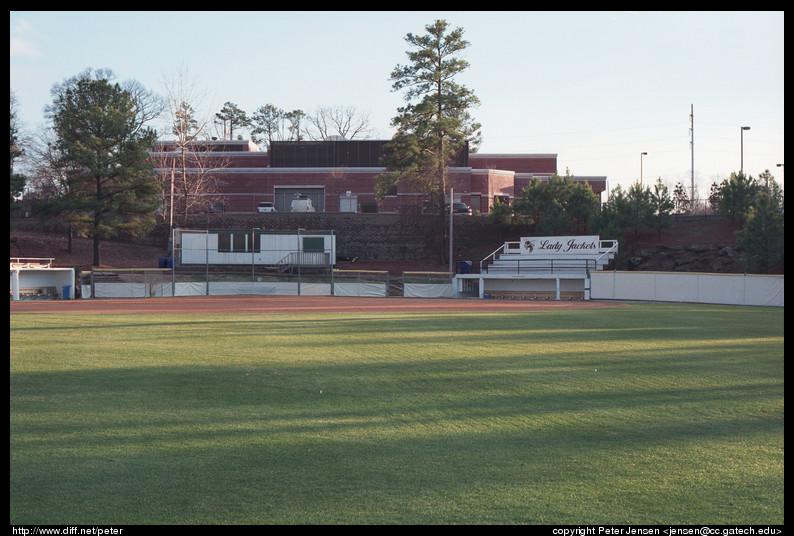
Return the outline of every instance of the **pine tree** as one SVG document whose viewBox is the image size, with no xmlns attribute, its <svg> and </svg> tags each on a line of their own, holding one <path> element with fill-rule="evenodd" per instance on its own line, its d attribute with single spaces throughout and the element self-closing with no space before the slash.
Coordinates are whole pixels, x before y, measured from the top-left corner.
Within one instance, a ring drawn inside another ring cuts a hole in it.
<svg viewBox="0 0 794 536">
<path fill-rule="evenodd" d="M 149 159 L 149 152 L 156 139 L 156 133 L 143 125 L 160 111 L 157 99 L 134 83 L 128 83 L 125 87 L 113 82 L 113 73 L 105 70 L 89 70 L 53 88 L 54 102 L 46 109 L 54 131 L 61 167 L 68 170 L 69 187 L 64 198 L 54 201 L 67 208 L 83 233 L 93 238 L 93 266 L 101 265 L 100 245 L 102 241 L 123 232 L 133 236 L 143 235 L 154 226 L 156 209 L 160 200 L 161 190 Z"/>
<path fill-rule="evenodd" d="M 759 185 L 752 204 L 747 212 L 746 225 L 736 234 L 738 243 L 742 248 L 750 261 L 755 263 L 762 273 L 767 273 L 784 259 L 784 226 L 783 193 L 768 171 L 760 177 L 765 179 L 765 185 Z"/>
<path fill-rule="evenodd" d="M 650 195 L 650 199 L 656 221 L 657 235 L 660 239 L 662 228 L 670 226 L 672 222 L 671 212 L 675 206 L 674 200 L 670 197 L 668 187 L 662 183 L 661 178 L 658 178 L 653 191 Z"/>
<path fill-rule="evenodd" d="M 378 179 L 382 184 L 377 191 L 390 191 L 397 178 L 406 180 L 412 187 L 424 192 L 429 196 L 430 204 L 440 214 L 441 257 L 443 262 L 447 249 L 442 242 L 446 227 L 445 220 L 444 201 L 449 192 L 448 168 L 460 151 L 475 151 L 480 139 L 479 124 L 472 120 L 468 110 L 480 104 L 473 92 L 454 80 L 470 65 L 457 56 L 470 45 L 463 38 L 463 28 L 449 30 L 447 21 L 438 20 L 425 27 L 426 35 L 407 34 L 406 41 L 412 49 L 406 53 L 409 60 L 408 65 L 398 65 L 391 74 L 394 91 L 405 90 L 406 106 L 398 108 L 398 114 L 391 122 L 397 130 L 383 157 L 388 172 Z"/>
<path fill-rule="evenodd" d="M 241 129 L 250 125 L 250 121 L 247 117 L 246 113 L 235 104 L 230 102 L 226 102 L 220 112 L 216 113 L 216 119 L 222 126 L 222 135 L 223 139 L 233 139 L 235 129 Z"/>
</svg>

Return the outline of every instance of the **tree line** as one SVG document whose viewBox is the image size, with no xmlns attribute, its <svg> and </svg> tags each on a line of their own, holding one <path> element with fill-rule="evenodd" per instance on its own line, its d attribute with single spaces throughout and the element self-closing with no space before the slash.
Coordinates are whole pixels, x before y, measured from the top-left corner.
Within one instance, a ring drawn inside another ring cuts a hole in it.
<svg viewBox="0 0 794 536">
<path fill-rule="evenodd" d="M 214 123 L 219 130 L 217 131 L 223 139 L 234 139 L 235 134 L 245 129 L 250 135 L 251 140 L 263 147 L 269 147 L 272 141 L 325 140 L 337 136 L 347 139 L 359 139 L 371 137 L 372 129 L 369 123 L 369 115 L 353 106 L 321 106 L 308 113 L 298 109 L 286 111 L 272 104 L 267 104 L 258 108 L 250 115 L 228 100 L 214 117 Z"/>
<path fill-rule="evenodd" d="M 640 231 L 655 230 L 660 237 L 661 230 L 672 225 L 674 214 L 684 212 L 688 203 L 684 189 L 679 183 L 673 195 L 659 177 L 652 187 L 637 181 L 626 190 L 619 185 L 609 192 L 608 200 L 602 204 L 586 182 L 577 182 L 567 170 L 564 176 L 553 174 L 546 183 L 535 177 L 512 205 L 497 202 L 488 214 L 491 221 L 502 230 L 522 228 L 535 235 L 595 234 L 605 239 L 622 241 L 627 231 L 637 237 Z M 742 247 L 748 267 L 766 273 L 784 260 L 784 193 L 767 169 L 757 179 L 742 172 L 735 172 L 721 182 L 712 184 L 708 202 L 716 213 L 742 225 L 737 234 L 737 243 Z"/>
</svg>

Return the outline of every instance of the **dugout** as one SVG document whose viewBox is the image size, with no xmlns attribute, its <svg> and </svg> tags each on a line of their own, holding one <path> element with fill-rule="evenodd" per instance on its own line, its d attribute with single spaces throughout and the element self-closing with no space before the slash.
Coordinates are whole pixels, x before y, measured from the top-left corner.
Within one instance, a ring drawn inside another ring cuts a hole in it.
<svg viewBox="0 0 794 536">
<path fill-rule="evenodd" d="M 52 267 L 53 258 L 10 258 L 10 299 L 14 301 L 40 299 L 74 299 L 75 279 L 75 268 L 60 268 Z"/>
</svg>

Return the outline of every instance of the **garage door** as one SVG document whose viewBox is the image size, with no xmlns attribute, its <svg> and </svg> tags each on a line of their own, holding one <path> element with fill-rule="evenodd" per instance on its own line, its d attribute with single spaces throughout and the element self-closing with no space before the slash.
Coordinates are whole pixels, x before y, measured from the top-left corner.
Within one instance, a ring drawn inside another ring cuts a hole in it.
<svg viewBox="0 0 794 536">
<path fill-rule="evenodd" d="M 292 200 L 299 196 L 304 196 L 310 198 L 318 212 L 324 212 L 325 208 L 324 197 L 324 187 L 275 187 L 275 207 L 278 212 L 290 212 L 290 209 Z"/>
</svg>

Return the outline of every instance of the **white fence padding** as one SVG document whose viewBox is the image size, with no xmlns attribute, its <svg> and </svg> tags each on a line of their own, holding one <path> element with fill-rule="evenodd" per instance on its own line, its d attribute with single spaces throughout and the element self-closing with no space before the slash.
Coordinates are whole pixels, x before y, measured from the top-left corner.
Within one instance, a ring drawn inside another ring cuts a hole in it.
<svg viewBox="0 0 794 536">
<path fill-rule="evenodd" d="M 183 283 L 174 283 L 175 296 L 201 296 L 206 294 L 206 282 L 183 282 Z"/>
<path fill-rule="evenodd" d="M 784 306 L 784 276 L 775 276 L 753 277 L 746 278 L 745 296 L 749 305 L 780 306 Z"/>
<path fill-rule="evenodd" d="M 331 283 L 310 283 L 302 282 L 300 286 L 300 294 L 306 296 L 304 295 L 321 296 L 331 296 Z"/>
<path fill-rule="evenodd" d="M 784 306 L 784 276 L 725 274 L 713 274 L 674 272 L 613 272 L 592 272 L 590 299 L 677 302 L 775 306 Z"/>
</svg>

